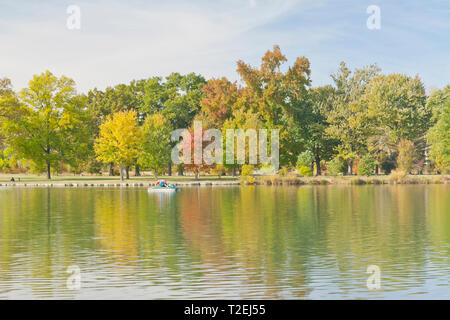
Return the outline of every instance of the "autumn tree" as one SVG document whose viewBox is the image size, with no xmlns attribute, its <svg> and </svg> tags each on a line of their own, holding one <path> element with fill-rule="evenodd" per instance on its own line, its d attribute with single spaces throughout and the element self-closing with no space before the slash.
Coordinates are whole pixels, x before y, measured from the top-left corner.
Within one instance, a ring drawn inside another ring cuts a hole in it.
<svg viewBox="0 0 450 320">
<path fill-rule="evenodd" d="M 128 111 L 121 111 L 108 116 L 105 121 L 101 124 L 99 137 L 95 140 L 95 151 L 98 156 L 98 159 L 105 163 L 109 163 L 113 162 L 119 164 L 120 170 L 120 177 L 122 181 L 124 180 L 123 169 L 133 163 L 139 156 L 139 152 L 142 140 L 142 133 L 138 124 L 137 113 L 133 110 Z"/>
<path fill-rule="evenodd" d="M 180 155 L 183 160 L 182 166 L 193 173 L 194 173 L 196 181 L 200 176 L 201 172 L 205 172 L 210 170 L 213 166 L 213 163 L 209 163 L 206 161 L 204 151 L 207 146 L 214 142 L 204 140 L 205 132 L 204 128 L 198 127 L 194 124 L 186 133 L 188 133 L 181 142 L 182 151 Z"/>
<path fill-rule="evenodd" d="M 234 84 L 224 77 L 220 79 L 211 79 L 205 84 L 202 90 L 204 96 L 200 103 L 202 111 L 206 118 L 218 127 L 222 127 L 225 121 L 232 116 L 233 110 L 236 106 L 240 92 L 235 81 Z"/>
<path fill-rule="evenodd" d="M 247 64 L 242 61 L 238 61 L 238 66 L 237 71 L 246 86 L 245 90 L 245 94 L 249 96 L 250 106 L 250 110 L 255 113 L 258 113 L 265 123 L 265 127 L 269 129 L 280 129 L 280 162 L 282 165 L 295 163 L 298 152 L 298 148 L 302 141 L 301 132 L 298 120 L 302 110 L 305 106 L 306 95 L 310 82 L 310 64 L 308 59 L 304 57 L 300 57 L 296 59 L 293 65 L 288 68 L 286 72 L 282 72 L 281 68 L 283 64 L 287 62 L 287 58 L 281 52 L 279 46 L 274 46 L 272 51 L 268 50 L 262 59 L 260 68 L 255 68 Z"/>
</svg>

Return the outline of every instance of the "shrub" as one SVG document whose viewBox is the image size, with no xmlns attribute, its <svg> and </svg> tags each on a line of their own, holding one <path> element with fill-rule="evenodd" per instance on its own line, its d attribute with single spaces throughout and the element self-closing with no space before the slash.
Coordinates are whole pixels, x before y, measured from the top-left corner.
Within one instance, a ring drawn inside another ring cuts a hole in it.
<svg viewBox="0 0 450 320">
<path fill-rule="evenodd" d="M 246 185 L 251 185 L 256 184 L 256 179 L 254 177 L 250 176 L 241 176 L 240 179 L 241 184 Z"/>
<path fill-rule="evenodd" d="M 408 174 L 404 171 L 399 169 L 395 169 L 397 170 L 394 170 L 390 173 L 389 178 L 392 181 L 398 183 L 400 183 L 404 181 L 407 175 Z"/>
<path fill-rule="evenodd" d="M 329 174 L 332 175 L 337 175 L 342 174 L 346 172 L 346 165 L 344 161 L 339 157 L 335 157 L 335 158 L 328 162 L 327 165 L 327 169 Z"/>
<path fill-rule="evenodd" d="M 374 158 L 369 154 L 365 154 L 360 160 L 358 167 L 358 175 L 360 175 L 369 176 L 374 174 L 376 167 L 376 162 Z"/>
<path fill-rule="evenodd" d="M 445 174 L 450 172 L 450 165 L 445 157 L 441 155 L 437 155 L 434 160 L 435 160 L 435 169 L 440 173 Z"/>
<path fill-rule="evenodd" d="M 408 140 L 402 140 L 399 142 L 398 149 L 398 154 L 397 163 L 398 169 L 407 173 L 411 171 L 416 157 L 415 150 L 413 142 L 412 142 Z"/>
<path fill-rule="evenodd" d="M 311 166 L 311 165 L 314 161 L 314 156 L 312 152 L 310 151 L 303 151 L 298 157 L 297 162 L 297 166 L 298 168 L 304 166 Z"/>
<path fill-rule="evenodd" d="M 250 165 L 243 165 L 241 171 L 241 176 L 251 176 L 254 169 L 254 166 Z"/>
<path fill-rule="evenodd" d="M 310 167 L 308 166 L 300 166 L 298 169 L 298 174 L 303 176 L 308 177 L 312 176 L 312 171 Z"/>
<path fill-rule="evenodd" d="M 278 172 L 278 175 L 282 176 L 286 176 L 289 172 L 289 169 L 286 167 L 281 168 Z"/>
<path fill-rule="evenodd" d="M 219 179 L 225 174 L 225 168 L 223 164 L 218 164 L 212 169 L 210 170 L 211 174 L 216 175 L 217 175 Z"/>
</svg>

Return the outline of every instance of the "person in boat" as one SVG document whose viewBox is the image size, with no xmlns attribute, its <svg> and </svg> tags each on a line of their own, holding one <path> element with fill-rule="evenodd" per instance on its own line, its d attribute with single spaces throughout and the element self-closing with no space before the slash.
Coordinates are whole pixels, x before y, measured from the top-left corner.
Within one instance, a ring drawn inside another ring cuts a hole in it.
<svg viewBox="0 0 450 320">
<path fill-rule="evenodd" d="M 168 187 L 168 185 L 165 180 L 159 180 L 156 185 L 160 187 Z"/>
</svg>

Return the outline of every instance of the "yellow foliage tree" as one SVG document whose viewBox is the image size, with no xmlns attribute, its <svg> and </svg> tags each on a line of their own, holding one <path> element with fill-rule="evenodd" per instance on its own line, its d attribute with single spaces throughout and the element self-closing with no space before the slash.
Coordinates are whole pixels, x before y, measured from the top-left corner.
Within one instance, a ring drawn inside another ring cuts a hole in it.
<svg viewBox="0 0 450 320">
<path fill-rule="evenodd" d="M 138 126 L 137 115 L 136 111 L 130 110 L 115 113 L 107 117 L 105 121 L 101 124 L 99 136 L 95 142 L 95 151 L 99 160 L 108 163 L 114 162 L 118 164 L 120 168 L 120 177 L 122 181 L 124 180 L 123 169 L 134 162 L 139 156 L 140 145 L 142 142 L 142 135 L 141 128 Z"/>
</svg>

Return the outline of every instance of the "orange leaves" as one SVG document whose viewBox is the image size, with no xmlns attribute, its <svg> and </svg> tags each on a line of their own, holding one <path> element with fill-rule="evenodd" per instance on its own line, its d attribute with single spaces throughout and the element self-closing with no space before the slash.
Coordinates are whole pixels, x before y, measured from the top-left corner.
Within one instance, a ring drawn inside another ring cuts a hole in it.
<svg viewBox="0 0 450 320">
<path fill-rule="evenodd" d="M 205 84 L 202 90 L 205 96 L 200 103 L 203 111 L 210 121 L 211 121 L 218 126 L 222 126 L 225 120 L 232 115 L 233 107 L 239 96 L 239 91 L 236 82 L 232 83 L 224 77 L 221 79 L 211 79 Z"/>
</svg>

